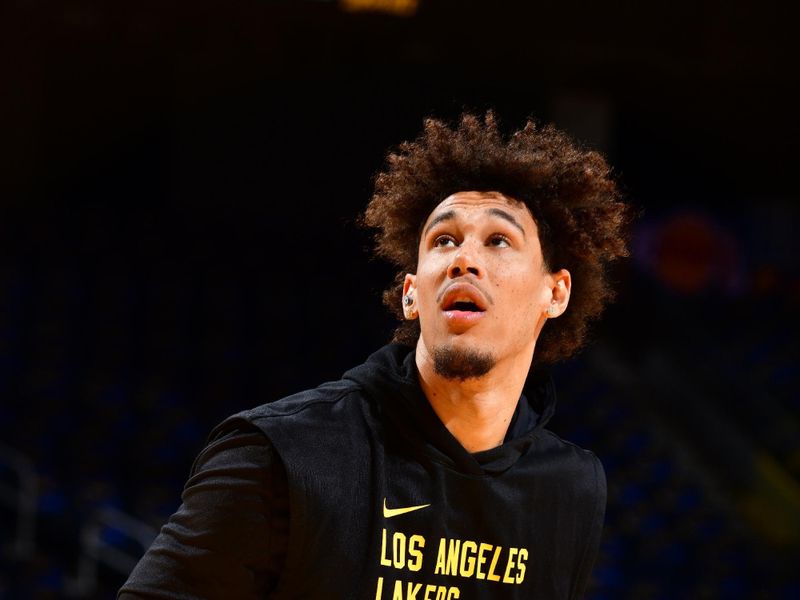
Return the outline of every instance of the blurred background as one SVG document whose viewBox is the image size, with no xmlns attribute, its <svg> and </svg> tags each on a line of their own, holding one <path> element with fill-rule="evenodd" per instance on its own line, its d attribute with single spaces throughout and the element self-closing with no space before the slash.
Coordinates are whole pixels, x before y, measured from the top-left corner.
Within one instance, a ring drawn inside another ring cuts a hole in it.
<svg viewBox="0 0 800 600">
<path fill-rule="evenodd" d="M 606 154 L 640 216 L 633 231 L 633 256 L 613 271 L 619 299 L 595 328 L 592 343 L 576 358 L 553 368 L 560 405 L 551 429 L 599 455 L 610 481 L 606 527 L 588 598 L 800 598 L 800 407 L 796 313 L 800 304 L 797 165 L 800 127 L 795 18 L 781 4 L 746 2 L 586 3 L 402 0 L 248 0 L 232 3 L 11 0 L 0 8 L 0 570 L 0 598 L 111 598 L 157 531 L 179 505 L 181 489 L 210 429 L 229 414 L 335 378 L 387 341 L 393 326 L 378 298 L 392 270 L 369 257 L 369 237 L 353 225 L 389 148 L 417 134 L 426 115 L 450 119 L 465 109 L 495 109 L 507 130 L 519 127 L 527 115 L 555 124 Z"/>
</svg>

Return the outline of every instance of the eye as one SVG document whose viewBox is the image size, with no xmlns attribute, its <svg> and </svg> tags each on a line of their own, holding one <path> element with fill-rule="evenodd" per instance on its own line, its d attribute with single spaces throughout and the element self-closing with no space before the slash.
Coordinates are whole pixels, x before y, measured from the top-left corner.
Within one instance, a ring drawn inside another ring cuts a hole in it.
<svg viewBox="0 0 800 600">
<path fill-rule="evenodd" d="M 444 235 L 440 235 L 435 238 L 433 244 L 434 247 L 456 247 L 456 240 L 451 236 L 446 234 Z"/>
<path fill-rule="evenodd" d="M 488 245 L 502 248 L 506 247 L 510 247 L 510 242 L 509 238 L 504 235 L 500 234 L 493 234 L 488 241 Z"/>
</svg>

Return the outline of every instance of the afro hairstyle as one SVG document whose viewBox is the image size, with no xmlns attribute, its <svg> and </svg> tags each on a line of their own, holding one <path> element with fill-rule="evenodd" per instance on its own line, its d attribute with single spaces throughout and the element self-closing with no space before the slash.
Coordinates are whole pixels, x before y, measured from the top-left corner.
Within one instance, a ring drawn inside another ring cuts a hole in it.
<svg viewBox="0 0 800 600">
<path fill-rule="evenodd" d="M 401 299 L 404 274 L 416 272 L 421 229 L 433 209 L 447 197 L 459 191 L 495 191 L 526 205 L 537 224 L 545 266 L 551 273 L 564 268 L 570 272 L 573 284 L 568 309 L 559 318 L 548 322 L 540 334 L 535 353 L 535 363 L 553 363 L 573 355 L 585 342 L 589 323 L 598 317 L 614 295 L 608 280 L 608 263 L 627 255 L 627 226 L 630 221 L 629 205 L 624 202 L 606 161 L 598 152 L 585 149 L 552 125 L 541 126 L 530 117 L 520 130 L 504 136 L 494 112 L 490 111 L 481 117 L 465 112 L 453 126 L 432 117 L 425 120 L 423 132 L 414 140 L 402 143 L 388 154 L 384 167 L 375 177 L 374 192 L 360 220 L 361 225 L 373 230 L 377 254 L 398 268 L 393 284 L 383 293 L 383 302 L 401 322 L 394 334 L 393 341 L 414 346 L 420 334 L 419 321 L 403 321 Z"/>
</svg>

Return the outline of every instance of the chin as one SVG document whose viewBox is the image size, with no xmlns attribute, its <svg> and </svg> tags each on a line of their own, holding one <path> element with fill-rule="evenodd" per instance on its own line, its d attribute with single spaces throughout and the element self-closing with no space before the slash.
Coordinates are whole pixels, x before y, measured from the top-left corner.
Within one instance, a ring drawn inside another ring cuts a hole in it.
<svg viewBox="0 0 800 600">
<path fill-rule="evenodd" d="M 490 372 L 496 364 L 496 358 L 492 352 L 478 349 L 469 344 L 443 344 L 433 348 L 434 370 L 438 375 L 447 379 L 462 381 L 469 379 L 482 377 Z"/>
</svg>

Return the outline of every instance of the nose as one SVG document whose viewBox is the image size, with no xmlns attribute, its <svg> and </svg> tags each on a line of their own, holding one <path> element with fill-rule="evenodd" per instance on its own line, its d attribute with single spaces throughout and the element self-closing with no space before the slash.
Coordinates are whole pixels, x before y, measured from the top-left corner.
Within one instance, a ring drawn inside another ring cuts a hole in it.
<svg viewBox="0 0 800 600">
<path fill-rule="evenodd" d="M 452 279 L 468 274 L 471 274 L 479 278 L 482 277 L 482 269 L 479 265 L 476 257 L 476 253 L 467 242 L 463 242 L 453 256 L 453 258 L 448 268 L 448 277 Z"/>
</svg>

